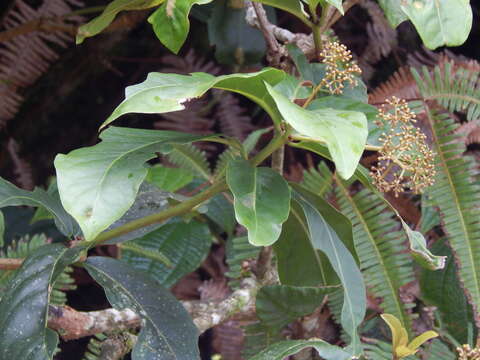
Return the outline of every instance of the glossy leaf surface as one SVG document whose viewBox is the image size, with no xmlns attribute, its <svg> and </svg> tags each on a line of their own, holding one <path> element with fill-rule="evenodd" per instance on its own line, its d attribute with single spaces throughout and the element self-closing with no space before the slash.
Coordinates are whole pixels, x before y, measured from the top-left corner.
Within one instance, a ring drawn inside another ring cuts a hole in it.
<svg viewBox="0 0 480 360">
<path fill-rule="evenodd" d="M 197 343 L 198 339 L 198 331 L 182 304 L 168 291 L 146 273 L 132 268 L 124 262 L 105 257 L 90 257 L 85 263 L 85 267 L 89 273 L 104 289 L 108 299 L 112 306 L 119 310 L 130 309 L 140 315 L 144 322 L 132 353 L 132 360 L 165 360 L 188 359 L 199 359 L 200 356 Z"/>
<path fill-rule="evenodd" d="M 230 162 L 227 168 L 227 183 L 234 196 L 234 205 L 236 218 L 239 223 L 247 228 L 248 232 L 248 238 L 250 243 L 257 246 L 267 246 L 272 244 L 277 241 L 281 232 L 282 224 L 287 220 L 290 209 L 290 190 L 288 185 L 281 175 L 269 168 L 259 168 L 253 167 L 247 160 L 236 160 Z"/>
<path fill-rule="evenodd" d="M 393 28 L 397 27 L 399 24 L 408 19 L 406 15 L 402 10 L 401 6 L 401 2 L 397 0 L 378 0 L 379 5 L 383 10 L 386 17 L 388 21 Z"/>
<path fill-rule="evenodd" d="M 353 175 L 363 153 L 368 134 L 368 125 L 366 117 L 363 113 L 355 111 L 341 110 L 337 110 L 330 108 L 321 108 L 313 110 L 307 110 L 297 105 L 281 94 L 274 90 L 271 86 L 267 85 L 270 94 L 274 99 L 283 118 L 297 131 L 302 135 L 312 138 L 313 141 L 320 141 L 326 144 L 339 173 L 343 178 L 348 179 Z"/>
<path fill-rule="evenodd" d="M 193 220 L 187 222 L 179 221 L 168 223 L 156 230 L 147 234 L 142 237 L 125 243 L 122 252 L 121 259 L 129 263 L 135 268 L 146 272 L 164 286 L 168 288 L 175 284 L 183 276 L 197 269 L 206 257 L 210 249 L 211 243 L 211 235 L 207 225 Z M 164 257 L 170 262 L 170 266 L 161 261 L 156 260 L 153 255 L 157 254 Z M 135 248 L 143 250 L 143 253 L 135 250 Z"/>
<path fill-rule="evenodd" d="M 182 188 L 188 184 L 193 180 L 193 174 L 189 171 L 185 169 L 179 168 L 166 167 L 161 165 L 155 165 L 149 169 L 145 180 L 150 183 L 162 190 L 170 192 L 174 192 Z"/>
<path fill-rule="evenodd" d="M 122 115 L 129 113 L 163 113 L 181 110 L 185 108 L 184 103 L 191 99 L 199 97 L 212 88 L 217 88 L 240 93 L 254 101 L 264 108 L 274 120 L 278 118 L 278 113 L 274 102 L 267 94 L 264 82 L 274 85 L 282 80 L 286 74 L 282 71 L 271 68 L 267 68 L 255 73 L 225 75 L 217 77 L 204 73 L 195 73 L 187 75 L 156 73 L 150 73 L 145 81 L 139 84 L 127 87 L 125 91 L 125 99 L 102 125 L 104 127 Z"/>
<path fill-rule="evenodd" d="M 170 143 L 187 143 L 206 138 L 201 136 L 169 131 L 147 130 L 111 127 L 99 135 L 103 142 L 93 146 L 75 150 L 66 155 L 61 154 L 56 156 L 55 163 L 59 192 L 64 207 L 77 221 L 82 229 L 85 239 L 92 240 L 101 232 L 122 216 L 133 204 L 140 186 L 148 172 L 144 164 L 148 160 L 154 157 L 156 152 L 169 152 L 172 148 Z"/>
<path fill-rule="evenodd" d="M 50 360 L 58 340 L 57 334 L 46 328 L 47 322 L 47 312 L 52 284 L 65 267 L 74 261 L 80 252 L 80 248 L 69 249 L 59 244 L 49 244 L 36 249 L 24 262 L 19 270 L 10 282 L 8 287 L 0 302 L 0 352 L 0 359 Z"/>
</svg>

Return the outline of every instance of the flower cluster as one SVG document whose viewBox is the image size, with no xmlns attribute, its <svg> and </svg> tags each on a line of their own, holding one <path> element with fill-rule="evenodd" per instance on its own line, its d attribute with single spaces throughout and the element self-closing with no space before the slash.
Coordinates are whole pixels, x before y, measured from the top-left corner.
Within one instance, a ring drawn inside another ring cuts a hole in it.
<svg viewBox="0 0 480 360">
<path fill-rule="evenodd" d="M 326 74 L 320 85 L 326 87 L 331 94 L 341 94 L 346 83 L 350 83 L 352 87 L 357 85 L 357 81 L 354 75 L 361 75 L 361 68 L 352 60 L 352 56 L 350 50 L 348 50 L 346 46 L 337 42 L 327 42 L 320 53 L 323 63 L 326 64 Z"/>
<path fill-rule="evenodd" d="M 472 349 L 469 344 L 465 344 L 461 346 L 463 347 L 459 347 L 455 350 L 457 350 L 459 356 L 458 360 L 480 360 L 480 349 L 476 348 Z"/>
<path fill-rule="evenodd" d="M 434 164 L 434 154 L 426 143 L 426 135 L 418 128 L 413 125 L 416 121 L 414 112 L 412 112 L 405 100 L 393 97 L 379 110 L 377 125 L 385 130 L 380 137 L 379 140 L 382 145 L 379 151 L 378 164 L 372 168 L 371 175 L 375 184 L 380 191 L 385 192 L 393 191 L 396 197 L 402 192 L 411 191 L 415 193 L 420 193 L 427 187 L 433 185 L 436 172 Z"/>
</svg>

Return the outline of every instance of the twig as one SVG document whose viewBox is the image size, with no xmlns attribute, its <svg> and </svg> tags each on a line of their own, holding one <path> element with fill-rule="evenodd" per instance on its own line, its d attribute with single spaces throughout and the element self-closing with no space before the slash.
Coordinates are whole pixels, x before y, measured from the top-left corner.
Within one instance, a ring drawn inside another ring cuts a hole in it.
<svg viewBox="0 0 480 360">
<path fill-rule="evenodd" d="M 17 258 L 0 258 L 0 270 L 14 270 L 18 268 L 22 265 L 23 261 L 23 259 Z"/>
<path fill-rule="evenodd" d="M 135 344 L 137 340 L 137 336 L 134 335 L 127 332 L 124 332 L 120 334 L 115 334 L 110 337 L 102 342 L 101 347 L 101 352 L 98 360 L 121 360 L 131 351 Z"/>
<path fill-rule="evenodd" d="M 54 306 L 49 306 L 48 327 L 58 332 L 63 340 L 72 340 L 100 333 L 109 333 L 133 329 L 140 327 L 142 320 L 135 312 L 130 309 L 119 310 L 109 309 L 97 311 L 85 312 L 78 311 L 68 306 Z M 193 319 L 193 321 L 201 333 L 219 324 L 233 316 L 239 314 L 244 314 L 249 315 L 255 310 L 255 296 L 259 285 L 255 279 L 251 278 L 247 278 L 242 281 L 240 288 L 235 291 L 228 297 L 221 301 L 183 301 L 182 303 Z"/>
</svg>

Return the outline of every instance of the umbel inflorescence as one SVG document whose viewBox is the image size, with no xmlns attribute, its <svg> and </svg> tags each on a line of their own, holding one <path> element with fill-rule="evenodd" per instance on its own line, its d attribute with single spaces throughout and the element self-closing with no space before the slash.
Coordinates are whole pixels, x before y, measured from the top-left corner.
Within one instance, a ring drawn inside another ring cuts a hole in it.
<svg viewBox="0 0 480 360">
<path fill-rule="evenodd" d="M 434 154 L 426 143 L 426 135 L 418 128 L 413 125 L 416 121 L 416 115 L 409 107 L 405 100 L 393 97 L 385 102 L 387 103 L 379 110 L 377 125 L 385 130 L 379 138 L 381 145 L 377 166 L 372 167 L 371 175 L 375 184 L 380 191 L 385 192 L 392 191 L 397 197 L 400 192 L 408 192 L 420 193 L 427 187 L 433 185 L 436 171 L 434 165 Z"/>
<path fill-rule="evenodd" d="M 352 59 L 351 53 L 346 46 L 337 42 L 326 42 L 320 54 L 323 63 L 326 64 L 326 72 L 325 76 L 322 80 L 321 85 L 327 88 L 331 94 L 341 94 L 346 83 L 349 83 L 352 87 L 357 86 L 357 81 L 355 77 L 357 75 L 361 75 L 361 69 Z"/>
<path fill-rule="evenodd" d="M 476 348 L 472 349 L 469 344 L 465 344 L 461 346 L 463 347 L 459 347 L 455 350 L 457 350 L 459 356 L 458 360 L 480 360 L 480 349 Z"/>
</svg>

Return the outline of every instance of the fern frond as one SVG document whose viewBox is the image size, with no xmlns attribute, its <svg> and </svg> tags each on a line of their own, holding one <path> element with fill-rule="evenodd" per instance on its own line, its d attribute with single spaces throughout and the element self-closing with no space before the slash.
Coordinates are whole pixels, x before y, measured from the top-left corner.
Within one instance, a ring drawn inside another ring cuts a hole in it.
<svg viewBox="0 0 480 360">
<path fill-rule="evenodd" d="M 226 261 L 229 267 L 229 271 L 224 274 L 233 281 L 230 281 L 230 286 L 234 287 L 238 284 L 238 280 L 242 278 L 243 274 L 242 266 L 245 261 L 256 258 L 260 252 L 260 248 L 254 246 L 249 243 L 247 237 L 239 237 L 231 239 L 227 242 L 226 253 Z"/>
<path fill-rule="evenodd" d="M 215 168 L 214 173 L 215 178 L 218 178 L 224 175 L 227 167 L 228 163 L 229 162 L 234 159 L 238 155 L 234 149 L 230 148 L 220 154 L 217 161 Z"/>
<path fill-rule="evenodd" d="M 102 342 L 107 339 L 107 336 L 101 333 L 95 335 L 89 340 L 86 351 L 83 356 L 81 360 L 99 360 L 100 358 L 101 353 L 102 349 Z"/>
<path fill-rule="evenodd" d="M 50 298 L 50 304 L 61 306 L 67 304 L 67 297 L 64 291 L 72 291 L 76 289 L 75 281 L 72 276 L 73 271 L 72 267 L 68 266 L 58 277 L 54 283 Z"/>
<path fill-rule="evenodd" d="M 383 310 L 396 316 L 406 328 L 410 328 L 411 320 L 406 309 L 414 305 L 402 303 L 399 294 L 399 288 L 414 279 L 413 269 L 411 259 L 405 252 L 405 244 L 407 240 L 404 232 L 399 230 L 401 225 L 394 220 L 395 215 L 380 197 L 368 189 L 364 189 L 352 196 L 343 180 L 335 178 L 337 199 L 342 213 L 347 216 L 352 223 L 355 247 L 360 261 L 360 266 L 366 282 L 372 294 L 383 299 L 382 306 Z"/>
<path fill-rule="evenodd" d="M 422 67 L 422 76 L 414 69 L 411 70 L 422 96 L 426 100 L 434 100 L 451 112 L 465 112 L 468 121 L 480 118 L 480 75 L 476 72 L 464 67 L 455 67 L 453 62 L 446 62 L 442 67 L 436 66 L 431 73 L 426 67 Z"/>
<path fill-rule="evenodd" d="M 473 159 L 461 156 L 465 150 L 465 146 L 457 134 L 452 133 L 459 127 L 448 115 L 434 112 L 425 104 L 427 118 L 432 130 L 432 141 L 437 154 L 436 159 L 437 178 L 434 186 L 430 189 L 429 193 L 435 200 L 440 210 L 444 229 L 451 247 L 455 253 L 459 268 L 459 277 L 476 313 L 478 320 L 478 309 L 480 305 L 480 210 L 477 206 L 480 202 L 480 185 L 472 179 L 476 176 Z"/>
<path fill-rule="evenodd" d="M 168 159 L 173 163 L 182 168 L 190 170 L 201 177 L 207 180 L 211 180 L 211 172 L 209 164 L 207 158 L 206 153 L 198 148 L 191 144 L 171 144 L 174 150 L 167 155 Z"/>
<path fill-rule="evenodd" d="M 388 80 L 377 87 L 375 89 L 369 96 L 369 104 L 381 104 L 388 98 L 394 96 L 405 99 L 409 99 L 418 97 L 418 90 L 417 85 L 410 71 L 407 67 L 402 67 L 393 74 Z"/>
<path fill-rule="evenodd" d="M 316 168 L 311 168 L 303 171 L 303 179 L 301 185 L 312 192 L 318 195 L 323 197 L 328 191 L 332 189 L 333 181 L 333 175 L 328 167 L 325 162 L 321 162 Z"/>
</svg>

